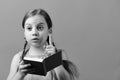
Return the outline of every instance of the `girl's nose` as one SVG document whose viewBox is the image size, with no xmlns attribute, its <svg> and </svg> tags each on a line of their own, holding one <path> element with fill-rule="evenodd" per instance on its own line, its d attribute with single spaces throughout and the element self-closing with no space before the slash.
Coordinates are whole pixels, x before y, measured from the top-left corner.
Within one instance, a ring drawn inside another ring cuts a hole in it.
<svg viewBox="0 0 120 80">
<path fill-rule="evenodd" d="M 36 33 L 31 34 L 34 36 L 38 36 L 38 34 Z"/>
<path fill-rule="evenodd" d="M 38 29 L 33 29 L 33 31 L 32 35 L 34 36 L 38 36 L 39 34 L 37 30 Z"/>
</svg>

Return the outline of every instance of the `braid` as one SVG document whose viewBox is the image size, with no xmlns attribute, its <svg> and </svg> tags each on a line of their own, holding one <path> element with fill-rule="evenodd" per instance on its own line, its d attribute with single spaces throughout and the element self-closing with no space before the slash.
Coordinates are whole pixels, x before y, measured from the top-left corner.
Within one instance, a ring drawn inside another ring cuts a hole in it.
<svg viewBox="0 0 120 80">
<path fill-rule="evenodd" d="M 25 55 L 26 55 L 26 51 L 27 41 L 25 41 L 24 47 L 23 50 L 22 59 L 22 61 Z"/>
<path fill-rule="evenodd" d="M 70 74 L 71 80 L 74 80 L 79 79 L 80 74 L 76 65 L 72 62 L 68 60 L 63 60 L 63 65 L 64 67 L 68 72 Z"/>
</svg>

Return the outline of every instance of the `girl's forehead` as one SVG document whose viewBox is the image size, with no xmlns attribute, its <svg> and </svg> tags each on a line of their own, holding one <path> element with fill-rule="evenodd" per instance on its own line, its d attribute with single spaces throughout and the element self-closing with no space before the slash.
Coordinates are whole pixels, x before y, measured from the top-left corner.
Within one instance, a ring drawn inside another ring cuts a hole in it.
<svg viewBox="0 0 120 80">
<path fill-rule="evenodd" d="M 25 22 L 25 24 L 35 24 L 42 23 L 46 23 L 46 22 L 43 16 L 39 15 L 34 15 L 36 16 L 32 16 L 28 18 Z"/>
</svg>

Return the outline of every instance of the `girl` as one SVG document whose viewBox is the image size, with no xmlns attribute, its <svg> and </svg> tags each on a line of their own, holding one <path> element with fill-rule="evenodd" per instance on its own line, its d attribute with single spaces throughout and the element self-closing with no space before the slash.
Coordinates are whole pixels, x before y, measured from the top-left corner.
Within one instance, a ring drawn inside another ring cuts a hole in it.
<svg viewBox="0 0 120 80">
<path fill-rule="evenodd" d="M 35 9 L 26 13 L 26 14 L 23 19 L 22 26 L 24 30 L 24 33 L 25 43 L 23 51 L 21 51 L 14 56 L 11 65 L 10 72 L 8 76 L 7 80 L 78 80 L 79 74 L 77 70 L 75 65 L 70 61 L 66 59 L 65 54 L 64 55 L 62 51 L 62 53 L 63 61 L 62 59 L 63 64 L 59 66 L 48 72 L 46 76 L 31 74 L 28 73 L 33 70 L 35 69 L 29 69 L 28 67 L 32 66 L 29 64 L 25 64 L 23 60 L 25 56 L 26 57 L 33 57 L 40 58 L 46 55 L 55 54 L 57 50 L 54 43 L 52 39 L 52 22 L 50 17 L 46 11 L 42 9 Z M 26 49 L 27 43 L 28 45 L 28 49 Z"/>
</svg>

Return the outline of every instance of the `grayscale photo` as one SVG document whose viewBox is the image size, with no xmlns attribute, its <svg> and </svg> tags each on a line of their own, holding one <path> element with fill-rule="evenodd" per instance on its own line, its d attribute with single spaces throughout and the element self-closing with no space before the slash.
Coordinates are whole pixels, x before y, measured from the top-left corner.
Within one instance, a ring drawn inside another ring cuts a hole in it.
<svg viewBox="0 0 120 80">
<path fill-rule="evenodd" d="M 0 20 L 1 24 L 0 35 L 0 50 L 1 54 L 0 59 L 0 80 L 120 80 L 120 4 L 120 0 L 7 0 L 0 0 Z"/>
</svg>

